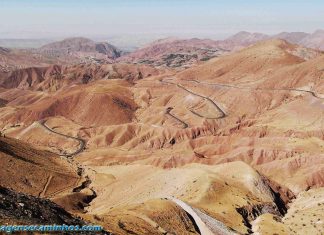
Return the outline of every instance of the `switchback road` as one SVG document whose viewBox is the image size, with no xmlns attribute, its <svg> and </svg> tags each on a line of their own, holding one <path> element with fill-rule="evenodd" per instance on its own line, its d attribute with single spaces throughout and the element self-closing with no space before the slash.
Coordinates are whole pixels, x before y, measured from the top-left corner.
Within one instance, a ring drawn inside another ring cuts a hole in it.
<svg viewBox="0 0 324 235">
<path fill-rule="evenodd" d="M 43 121 L 39 121 L 40 125 L 44 127 L 47 130 L 53 133 L 64 137 L 67 138 L 75 140 L 79 142 L 79 148 L 75 151 L 71 153 L 67 154 L 60 154 L 63 156 L 68 157 L 72 157 L 78 154 L 79 154 L 84 151 L 86 142 L 82 139 L 78 137 L 75 137 L 67 135 L 57 132 L 46 125 L 46 120 L 41 120 Z"/>
<path fill-rule="evenodd" d="M 316 92 L 308 90 L 295 88 L 257 88 L 245 87 L 233 85 L 217 83 L 211 83 L 195 80 L 186 80 L 184 81 L 194 82 L 200 84 L 206 84 L 206 85 L 222 87 L 238 89 L 245 90 L 251 90 L 270 91 L 291 91 L 302 92 L 310 94 L 314 97 L 318 99 L 324 99 L 324 95 L 320 94 L 317 94 Z"/>
<path fill-rule="evenodd" d="M 201 95 L 194 92 L 179 84 L 163 80 L 160 80 L 161 83 L 169 84 L 174 85 L 183 90 L 195 96 L 197 96 L 205 100 L 211 104 L 221 115 L 217 117 L 208 117 L 198 113 L 196 111 L 189 109 L 190 111 L 191 112 L 197 116 L 202 117 L 200 118 L 211 119 L 220 119 L 226 117 L 226 114 L 224 110 L 217 104 L 213 100 L 206 96 Z"/>
</svg>

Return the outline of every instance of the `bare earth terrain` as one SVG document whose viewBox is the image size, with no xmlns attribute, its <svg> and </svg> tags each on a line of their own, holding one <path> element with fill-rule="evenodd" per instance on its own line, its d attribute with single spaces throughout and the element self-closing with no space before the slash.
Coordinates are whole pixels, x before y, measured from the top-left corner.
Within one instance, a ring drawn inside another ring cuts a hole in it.
<svg viewBox="0 0 324 235">
<path fill-rule="evenodd" d="M 0 137 L 1 176 L 0 180 L 1 192 L 11 193 L 4 187 L 19 193 L 36 196 L 42 205 L 44 198 L 56 203 L 49 206 L 62 208 L 68 220 L 76 223 L 72 216 L 79 216 L 84 223 L 101 224 L 105 230 L 115 234 L 324 234 L 324 55 L 320 46 L 315 46 L 321 30 L 311 35 L 283 33 L 276 37 L 242 32 L 223 42 L 196 39 L 188 40 L 163 40 L 126 55 L 110 44 L 100 44 L 80 38 L 47 45 L 38 50 L 37 54 L 49 57 L 58 52 L 60 62 L 73 57 L 73 63 L 38 63 L 4 72 L 0 78 L 0 131 L 6 137 Z M 12 215 L 0 216 L 0 222 L 13 220 Z M 7 56 L 14 52 L 0 51 Z M 90 56 L 91 60 L 77 61 Z M 23 223 L 31 223 L 31 218 Z"/>
</svg>

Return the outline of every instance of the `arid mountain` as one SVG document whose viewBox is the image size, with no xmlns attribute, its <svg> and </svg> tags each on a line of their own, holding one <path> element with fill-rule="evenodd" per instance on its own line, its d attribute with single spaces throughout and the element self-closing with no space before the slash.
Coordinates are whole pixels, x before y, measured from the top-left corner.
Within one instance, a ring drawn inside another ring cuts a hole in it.
<svg viewBox="0 0 324 235">
<path fill-rule="evenodd" d="M 300 32 L 284 32 L 274 35 L 269 35 L 257 33 L 252 33 L 243 31 L 236 34 L 222 41 L 222 48 L 225 48 L 231 50 L 248 46 L 260 41 L 263 41 L 271 39 L 282 39 L 290 43 L 318 50 L 323 50 L 324 40 L 324 30 L 318 30 L 311 34 Z"/>
<path fill-rule="evenodd" d="M 61 66 L 56 65 L 45 67 L 32 67 L 23 69 L 19 69 L 4 75 L 0 78 L 0 85 L 5 88 L 18 88 L 22 89 L 55 91 L 68 85 L 77 84 L 87 84 L 98 80 L 119 79 L 123 79 L 131 82 L 163 73 L 164 70 L 160 70 L 150 66 L 144 65 L 120 64 L 104 64 L 100 65 L 96 64 L 79 64 L 75 65 Z"/>
<path fill-rule="evenodd" d="M 301 32 L 283 32 L 274 36 L 258 33 L 252 33 L 244 31 L 238 33 L 224 40 L 216 40 L 200 39 L 194 38 L 185 40 L 173 38 L 168 38 L 156 41 L 148 45 L 147 46 L 125 55 L 118 59 L 118 61 L 141 64 L 149 64 L 154 66 L 175 68 L 181 70 L 203 62 L 216 57 L 226 54 L 231 51 L 237 51 L 261 41 L 264 41 L 272 39 L 282 39 L 290 43 L 296 44 L 301 46 L 300 53 L 304 53 L 305 47 L 317 50 L 323 50 L 322 46 L 324 38 L 320 29 L 313 34 L 309 34 Z"/>
<path fill-rule="evenodd" d="M 283 32 L 276 35 L 272 36 L 272 38 L 277 39 L 282 39 L 288 42 L 295 44 L 300 44 L 302 40 L 309 36 L 309 34 L 302 32 Z"/>
<path fill-rule="evenodd" d="M 114 46 L 106 42 L 95 42 L 89 39 L 80 37 L 74 38 L 68 38 L 59 42 L 55 42 L 45 45 L 38 49 L 12 49 L 0 48 L 0 73 L 7 73 L 19 68 L 37 67 L 53 65 L 73 65 L 82 63 L 85 64 L 100 64 L 120 62 L 151 65 L 157 67 L 167 67 L 182 70 L 196 64 L 200 64 L 212 58 L 219 57 L 232 51 L 236 51 L 260 41 L 272 39 L 283 39 L 290 43 L 297 44 L 303 47 L 310 48 L 317 50 L 323 50 L 323 43 L 324 37 L 323 30 L 319 30 L 311 34 L 300 32 L 285 32 L 275 35 L 267 35 L 259 33 L 251 33 L 244 31 L 238 33 L 224 40 L 196 39 L 198 38 L 187 39 L 168 38 L 156 41 L 144 47 L 127 54 Z"/>
<path fill-rule="evenodd" d="M 25 50 L 11 49 L 4 48 L 0 47 L 0 74 L 4 74 L 8 73 L 17 69 L 35 66 L 48 66 L 48 65 L 53 63 L 53 60 L 37 53 L 33 53 Z"/>
<path fill-rule="evenodd" d="M 62 41 L 50 43 L 37 49 L 9 49 L 0 47 L 0 74 L 9 73 L 17 69 L 36 67 L 41 67 L 53 65 L 73 65 L 82 63 L 85 64 L 89 64 L 112 63 L 117 58 L 121 56 L 123 52 L 111 45 L 105 42 L 95 42 L 89 39 L 83 38 L 69 38 Z"/>
<path fill-rule="evenodd" d="M 260 41 L 271 39 L 281 39 L 285 40 L 290 43 L 296 44 L 310 48 L 318 50 L 323 50 L 324 40 L 324 30 L 318 30 L 311 34 L 300 32 L 284 32 L 274 35 L 268 35 L 257 33 L 241 32 L 231 37 L 230 37 L 223 41 L 225 44 L 227 43 L 232 47 L 248 46 Z"/>
<path fill-rule="evenodd" d="M 73 56 L 81 58 L 87 56 L 91 56 L 96 57 L 101 56 L 102 59 L 115 59 L 121 56 L 122 52 L 115 47 L 105 42 L 98 43 L 86 38 L 68 38 L 58 42 L 54 42 L 41 47 L 40 52 L 48 55 L 61 57 L 68 56 Z"/>
<path fill-rule="evenodd" d="M 127 64 L 85 64 L 70 66 L 57 66 L 21 70 L 1 77 L 0 99 L 3 100 L 0 115 L 0 130 L 8 137 L 18 139 L 54 155 L 61 154 L 60 160 L 78 167 L 79 184 L 49 198 L 69 212 L 95 224 L 99 224 L 114 234 L 246 234 L 250 233 L 271 234 L 323 234 L 324 140 L 324 82 L 324 55 L 319 51 L 291 44 L 284 40 L 274 39 L 264 41 L 248 46 L 253 41 L 264 36 L 256 35 L 250 37 L 243 32 L 246 48 L 201 62 L 182 71 Z M 176 41 L 170 39 L 155 43 L 140 53 L 139 57 L 146 56 L 157 58 L 167 51 L 196 50 L 218 42 L 196 40 Z M 21 167 L 35 174 L 24 162 Z M 21 159 L 26 150 L 18 152 Z M 22 144 L 13 142 L 13 146 Z"/>
<path fill-rule="evenodd" d="M 247 46 L 251 45 L 257 42 L 262 41 L 269 39 L 269 36 L 264 34 L 258 33 L 252 33 L 244 31 L 242 31 L 224 40 L 222 43 L 226 47 L 231 50 L 240 49 Z"/>
<path fill-rule="evenodd" d="M 230 54 L 218 60 L 212 60 L 205 63 L 200 66 L 188 69 L 179 74 L 180 78 L 188 80 L 190 79 L 215 80 L 227 83 L 234 82 L 243 83 L 246 78 L 250 82 L 262 82 L 261 79 L 286 66 L 299 64 L 310 58 L 314 59 L 315 58 L 321 57 L 322 53 L 310 49 L 306 49 L 289 43 L 283 40 L 274 39 L 266 41 L 259 42 L 238 52 Z"/>
<path fill-rule="evenodd" d="M 310 48 L 318 49 L 323 51 L 324 49 L 324 30 L 318 30 L 311 34 L 309 35 L 302 40 L 301 43 L 303 45 Z"/>
<path fill-rule="evenodd" d="M 135 51 L 120 58 L 119 61 L 136 63 L 143 64 L 141 63 L 157 66 L 163 66 L 175 68 L 185 68 L 189 67 L 193 64 L 203 61 L 209 60 L 211 58 L 217 57 L 225 53 L 227 51 L 219 47 L 219 42 L 215 41 L 206 39 L 195 39 L 183 40 L 171 38 L 159 40 L 141 49 Z"/>
<path fill-rule="evenodd" d="M 98 82 L 94 85 L 92 84 L 75 87 L 71 86 L 52 94 L 41 93 L 43 92 L 32 93 L 26 92 L 30 95 L 23 97 L 11 97 L 12 92 L 6 92 L 2 93 L 2 97 L 10 102 L 5 106 L 9 109 L 2 110 L 8 115 L 10 115 L 10 104 L 23 105 L 16 113 L 12 113 L 11 117 L 6 116 L 6 119 L 10 119 L 12 123 L 31 123 L 38 120 L 54 116 L 62 116 L 74 121 L 75 122 L 85 126 L 110 125 L 130 122 L 134 117 L 134 113 L 136 110 L 136 105 L 131 98 L 131 93 L 128 87 L 128 83 L 123 81 L 110 82 L 108 86 L 106 81 Z M 113 112 L 115 116 L 110 115 Z M 37 100 L 39 102 L 32 102 Z"/>
<path fill-rule="evenodd" d="M 248 119 L 254 120 L 260 128 L 266 130 L 267 135 L 280 137 L 279 133 L 291 133 L 288 135 L 308 136 L 310 131 L 319 131 L 318 139 L 322 138 L 321 130 L 323 126 L 322 111 L 317 110 L 322 104 L 324 89 L 322 81 L 324 60 L 323 55 L 307 62 L 289 53 L 293 46 L 283 41 L 276 40 L 260 43 L 255 46 L 245 49 L 238 53 L 228 56 L 222 60 L 211 61 L 199 67 L 190 69 L 179 74 L 178 77 L 197 85 L 201 84 L 211 91 L 218 89 L 221 94 L 217 99 L 227 115 L 232 116 L 243 116 Z M 304 163 L 295 169 L 295 174 L 303 174 L 304 180 L 299 186 L 290 184 L 287 180 L 285 185 L 295 192 L 309 187 L 308 182 L 316 182 L 322 187 L 322 164 L 310 169 L 308 163 Z M 251 161 L 258 165 L 262 165 L 262 170 L 266 168 L 267 163 L 262 163 L 262 159 L 266 160 L 269 155 L 276 158 L 285 152 L 278 142 L 276 146 L 276 151 L 263 149 L 261 142 L 268 138 L 267 143 L 271 142 L 272 137 L 266 137 L 261 134 L 263 140 L 254 142 L 259 150 L 249 147 L 240 149 L 249 152 L 252 156 L 261 150 L 260 160 L 256 160 L 252 157 Z M 314 149 L 316 153 L 304 152 L 291 155 L 300 160 L 307 156 L 308 161 L 321 161 L 320 159 L 316 160 L 316 154 L 321 154 L 322 149 L 318 151 Z M 300 125 L 293 124 L 294 116 L 300 109 L 308 110 L 299 117 Z M 312 144 L 305 141 L 302 146 L 296 147 L 301 150 L 309 149 Z M 236 148 L 236 155 L 239 159 L 246 158 Z M 317 118 L 305 131 L 302 126 L 309 125 L 310 119 Z M 275 178 L 275 182 L 283 182 L 284 177 L 279 180 Z M 269 165 L 276 166 L 275 160 Z M 279 173 L 272 176 L 279 177 Z M 294 180 L 299 181 L 297 175 Z M 282 159 L 279 164 L 284 164 Z M 304 168 L 308 170 L 306 175 Z M 213 98 L 216 94 L 211 93 Z M 251 104 L 246 107 L 245 103 Z M 292 158 L 286 161 L 291 162 Z M 253 124 L 249 129 L 253 129 Z M 313 177 L 318 179 L 313 181 Z M 274 116 L 280 119 L 273 118 Z"/>
</svg>

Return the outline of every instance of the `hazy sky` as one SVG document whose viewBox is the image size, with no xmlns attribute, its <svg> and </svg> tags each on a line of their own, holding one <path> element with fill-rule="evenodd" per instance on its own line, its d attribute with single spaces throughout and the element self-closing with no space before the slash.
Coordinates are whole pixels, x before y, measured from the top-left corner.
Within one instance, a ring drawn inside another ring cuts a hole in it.
<svg viewBox="0 0 324 235">
<path fill-rule="evenodd" d="M 310 32 L 320 28 L 324 28 L 324 0 L 228 0 L 224 1 L 212 0 L 0 0 L 0 38 L 44 38 L 68 36 L 88 36 L 93 37 L 121 35 L 127 36 L 132 35 L 150 35 L 187 36 L 221 38 L 242 30 L 269 33 L 277 33 L 283 31 L 303 31 Z"/>
</svg>

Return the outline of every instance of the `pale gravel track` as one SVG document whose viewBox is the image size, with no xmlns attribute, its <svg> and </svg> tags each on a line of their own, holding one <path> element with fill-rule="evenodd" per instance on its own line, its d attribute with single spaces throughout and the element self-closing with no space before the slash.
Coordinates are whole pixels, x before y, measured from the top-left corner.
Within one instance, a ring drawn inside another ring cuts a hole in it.
<svg viewBox="0 0 324 235">
<path fill-rule="evenodd" d="M 239 234 L 229 229 L 226 225 L 221 222 L 202 212 L 198 209 L 192 207 L 186 203 L 176 198 L 170 197 L 166 198 L 176 204 L 188 213 L 193 219 L 200 231 L 200 234 L 205 235 L 230 235 Z"/>
<path fill-rule="evenodd" d="M 39 197 L 44 197 L 48 188 L 49 185 L 53 177 L 54 176 L 50 175 L 47 180 L 43 189 L 42 192 L 39 193 Z"/>
</svg>

